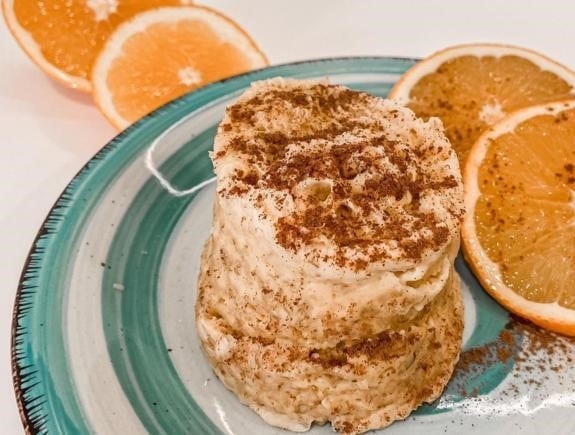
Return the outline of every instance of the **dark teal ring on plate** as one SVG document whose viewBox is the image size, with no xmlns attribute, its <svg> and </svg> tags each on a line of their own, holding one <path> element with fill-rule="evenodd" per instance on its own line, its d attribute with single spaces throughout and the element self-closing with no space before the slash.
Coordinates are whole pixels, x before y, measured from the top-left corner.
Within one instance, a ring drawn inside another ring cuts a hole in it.
<svg viewBox="0 0 575 435">
<path fill-rule="evenodd" d="M 195 132 L 193 123 L 212 107 L 233 98 L 253 81 L 279 76 L 302 78 L 330 76 L 335 81 L 343 78 L 348 86 L 382 96 L 386 95 L 396 79 L 415 63 L 414 59 L 374 57 L 317 60 L 275 66 L 241 75 L 212 84 L 171 102 L 134 124 L 104 147 L 75 177 L 58 200 L 39 231 L 26 263 L 17 293 L 13 323 L 12 352 L 14 383 L 23 421 L 29 433 L 89 433 L 95 429 L 93 411 L 86 403 L 92 403 L 95 408 L 106 403 L 90 402 L 93 392 L 86 389 L 86 384 L 105 391 L 107 377 L 93 379 L 78 367 L 91 356 L 70 353 L 74 346 L 94 340 L 94 349 L 98 348 L 97 338 L 83 335 L 87 331 L 69 328 L 77 322 L 82 298 L 98 300 L 94 307 L 103 307 L 98 319 L 87 316 L 86 321 L 100 326 L 107 354 L 93 354 L 95 367 L 110 365 L 118 382 L 111 391 L 121 391 L 138 420 L 143 432 L 221 434 L 222 422 L 212 421 L 180 378 L 163 331 L 158 304 L 159 281 L 166 253 L 185 214 L 196 199 L 196 195 L 179 198 L 171 196 L 146 172 L 144 182 L 132 190 L 125 173 L 141 167 L 136 165 L 156 137 L 177 123 L 189 124 L 193 131 L 161 165 L 162 173 L 182 190 L 211 177 L 212 171 L 207 152 L 211 148 L 217 120 Z M 469 286 L 476 298 L 477 316 L 491 315 L 490 329 L 477 328 L 470 341 L 478 344 L 495 339 L 507 321 L 507 313 L 491 305 L 475 282 L 469 281 Z M 102 238 L 112 237 L 104 252 L 98 252 L 99 241 L 92 226 L 95 215 L 110 210 L 110 226 L 101 226 Z M 497 367 L 488 380 L 482 379 L 483 392 L 489 392 L 503 380 L 511 367 Z M 98 295 L 91 291 L 90 283 L 99 282 Z M 110 196 L 114 188 L 126 185 L 126 190 Z M 99 276 L 89 275 L 99 266 Z M 452 393 L 450 401 L 463 399 Z M 419 412 L 437 412 L 433 407 Z M 122 420 L 122 414 L 109 417 Z"/>
</svg>

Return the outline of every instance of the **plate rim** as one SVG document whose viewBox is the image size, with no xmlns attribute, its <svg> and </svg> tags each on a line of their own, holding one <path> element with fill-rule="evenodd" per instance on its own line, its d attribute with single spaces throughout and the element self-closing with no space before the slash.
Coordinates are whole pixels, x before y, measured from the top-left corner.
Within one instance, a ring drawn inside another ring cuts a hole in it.
<svg viewBox="0 0 575 435">
<path fill-rule="evenodd" d="M 380 61 L 388 61 L 412 65 L 419 61 L 418 57 L 400 56 L 387 56 L 383 55 L 319 57 L 275 64 L 228 77 L 198 88 L 164 104 L 141 118 L 117 134 L 93 154 L 69 180 L 56 198 L 39 227 L 25 257 L 17 283 L 17 287 L 13 305 L 10 336 L 10 355 L 12 383 L 21 421 L 26 434 L 33 434 L 41 432 L 41 428 L 25 400 L 25 394 L 28 387 L 23 384 L 40 376 L 36 370 L 23 375 L 22 370 L 34 368 L 34 364 L 26 365 L 21 360 L 30 360 L 29 354 L 19 355 L 22 347 L 29 343 L 30 332 L 21 330 L 19 321 L 34 304 L 23 306 L 28 295 L 36 293 L 37 286 L 28 287 L 26 281 L 34 268 L 32 264 L 34 255 L 42 255 L 42 250 L 39 244 L 43 237 L 52 235 L 48 227 L 63 202 L 67 203 L 71 200 L 65 198 L 66 194 L 75 188 L 75 184 L 82 181 L 106 155 L 113 151 L 115 147 L 142 129 L 159 115 L 213 88 L 224 85 L 231 81 L 237 81 L 271 71 L 289 67 L 297 67 L 303 65 L 315 65 L 337 63 Z"/>
</svg>

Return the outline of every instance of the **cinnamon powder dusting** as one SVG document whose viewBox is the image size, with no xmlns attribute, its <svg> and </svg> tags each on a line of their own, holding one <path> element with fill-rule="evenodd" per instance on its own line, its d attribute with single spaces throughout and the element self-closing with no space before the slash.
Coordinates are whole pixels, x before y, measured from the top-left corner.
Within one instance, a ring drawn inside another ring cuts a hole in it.
<svg viewBox="0 0 575 435">
<path fill-rule="evenodd" d="M 426 253 L 445 247 L 453 236 L 445 218 L 421 202 L 432 192 L 440 196 L 445 192 L 442 202 L 450 219 L 457 221 L 462 215 L 460 174 L 446 165 L 440 170 L 428 163 L 451 158 L 452 152 L 446 143 L 431 143 L 412 127 L 409 140 L 390 134 L 387 122 L 415 122 L 398 110 L 388 108 L 379 121 L 374 112 L 382 113 L 379 98 L 339 86 L 317 83 L 305 88 L 268 89 L 230 106 L 218 133 L 226 137 L 226 145 L 215 154 L 215 160 L 239 155 L 247 170 L 237 169 L 233 175 L 233 182 L 222 194 L 229 196 L 242 196 L 254 191 L 271 190 L 293 197 L 298 205 L 296 210 L 280 217 L 275 221 L 276 241 L 291 252 L 327 243 L 335 248 L 330 260 L 339 266 L 360 270 L 365 269 L 369 263 L 384 262 L 393 255 L 412 261 L 419 261 Z M 311 181 L 311 185 L 302 191 L 295 189 Z M 275 121 L 286 116 L 289 122 Z M 327 258 L 308 258 L 313 261 Z"/>
<path fill-rule="evenodd" d="M 467 349 L 461 355 L 448 388 L 452 392 L 458 393 L 462 398 L 473 397 L 486 393 L 489 389 L 488 385 L 483 385 L 482 374 L 491 370 L 497 365 L 507 366 L 509 370 L 513 369 L 512 375 L 507 376 L 505 387 L 501 389 L 501 396 L 508 399 L 518 399 L 524 394 L 526 389 L 533 395 L 533 387 L 541 388 L 541 394 L 545 394 L 544 385 L 552 380 L 567 391 L 575 390 L 575 380 L 566 375 L 573 364 L 575 352 L 575 338 L 561 336 L 545 330 L 517 317 L 513 317 L 500 333 L 497 339 L 484 345 Z"/>
</svg>

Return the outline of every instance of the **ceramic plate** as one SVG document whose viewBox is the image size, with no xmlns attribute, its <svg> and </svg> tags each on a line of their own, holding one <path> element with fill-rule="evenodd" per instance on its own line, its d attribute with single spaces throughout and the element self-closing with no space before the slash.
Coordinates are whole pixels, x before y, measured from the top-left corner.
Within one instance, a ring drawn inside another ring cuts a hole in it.
<svg viewBox="0 0 575 435">
<path fill-rule="evenodd" d="M 194 325 L 194 304 L 200 252 L 209 232 L 214 189 L 211 184 L 193 195 L 177 197 L 168 193 L 144 166 L 145 156 L 152 142 L 159 139 L 152 158 L 174 186 L 184 190 L 213 176 L 208 153 L 225 106 L 253 81 L 278 76 L 327 78 L 383 97 L 414 60 L 391 58 L 342 58 L 275 66 L 213 84 L 166 105 L 122 133 L 98 153 L 71 182 L 46 219 L 33 246 L 21 280 L 16 303 L 13 336 L 13 361 L 15 385 L 24 423 L 30 433 L 67 434 L 278 434 L 286 432 L 268 426 L 241 403 L 215 378 L 200 349 Z M 460 258 L 456 264 L 464 282 L 465 310 L 465 352 L 450 384 L 437 402 L 420 408 L 406 420 L 386 429 L 385 434 L 462 433 L 575 433 L 575 355 L 573 342 L 543 333 L 517 321 L 485 295 Z M 331 433 L 329 426 L 313 427 L 312 434 Z"/>
</svg>

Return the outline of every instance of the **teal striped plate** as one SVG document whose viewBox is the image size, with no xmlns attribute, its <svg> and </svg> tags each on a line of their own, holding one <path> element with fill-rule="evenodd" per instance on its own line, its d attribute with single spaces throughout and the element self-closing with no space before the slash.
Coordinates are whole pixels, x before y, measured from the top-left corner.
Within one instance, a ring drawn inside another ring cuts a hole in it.
<svg viewBox="0 0 575 435">
<path fill-rule="evenodd" d="M 213 186 L 208 186 L 192 196 L 176 197 L 168 194 L 144 166 L 145 156 L 152 142 L 161 137 L 153 158 L 167 179 L 184 190 L 213 176 L 208 153 L 225 106 L 253 81 L 278 76 L 305 78 L 322 77 L 384 97 L 394 83 L 415 61 L 411 59 L 373 57 L 329 59 L 274 66 L 215 83 L 167 104 L 127 129 L 103 148 L 70 183 L 49 214 L 37 236 L 22 275 L 15 306 L 12 349 L 15 389 L 27 433 L 56 434 L 281 434 L 286 432 L 268 426 L 221 385 L 201 353 L 194 325 L 194 304 L 200 251 L 210 229 Z M 575 371 L 569 363 L 574 356 L 572 342 L 551 336 L 551 353 L 545 346 L 533 347 L 539 333 L 517 321 L 485 295 L 461 259 L 456 264 L 463 278 L 466 314 L 465 349 L 462 360 L 440 400 L 420 408 L 406 420 L 385 429 L 386 434 L 453 433 L 575 433 Z M 313 427 L 313 434 L 331 433 L 330 427 Z"/>
</svg>

